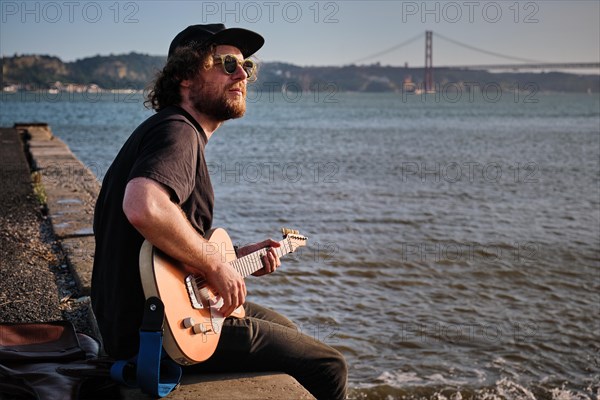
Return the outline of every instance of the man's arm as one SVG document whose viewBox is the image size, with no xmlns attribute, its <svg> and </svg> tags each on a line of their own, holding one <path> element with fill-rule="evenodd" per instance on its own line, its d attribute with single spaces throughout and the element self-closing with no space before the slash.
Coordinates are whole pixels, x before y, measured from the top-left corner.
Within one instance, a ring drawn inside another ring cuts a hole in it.
<svg viewBox="0 0 600 400">
<path fill-rule="evenodd" d="M 241 275 L 221 259 L 220 255 L 207 251 L 207 242 L 191 225 L 178 205 L 171 201 L 168 190 L 161 184 L 151 179 L 145 178 L 134 178 L 127 184 L 123 204 L 123 210 L 128 220 L 147 240 L 167 254 L 202 273 L 208 283 L 224 300 L 224 304 L 221 310 L 226 317 L 236 308 L 244 303 L 246 295 L 246 286 Z"/>
</svg>

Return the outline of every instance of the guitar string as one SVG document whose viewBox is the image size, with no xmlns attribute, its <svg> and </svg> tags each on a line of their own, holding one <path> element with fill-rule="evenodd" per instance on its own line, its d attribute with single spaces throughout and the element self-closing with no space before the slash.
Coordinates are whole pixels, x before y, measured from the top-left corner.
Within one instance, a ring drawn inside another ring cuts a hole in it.
<svg viewBox="0 0 600 400">
<path fill-rule="evenodd" d="M 231 264 L 242 276 L 247 276 L 262 268 L 262 263 L 261 258 L 266 254 L 267 250 L 263 249 L 232 261 Z M 288 240 L 284 240 L 279 242 L 281 246 L 275 249 L 276 254 L 280 257 L 282 257 L 290 252 L 291 246 Z M 202 276 L 194 275 L 194 277 L 197 287 L 206 282 Z"/>
</svg>

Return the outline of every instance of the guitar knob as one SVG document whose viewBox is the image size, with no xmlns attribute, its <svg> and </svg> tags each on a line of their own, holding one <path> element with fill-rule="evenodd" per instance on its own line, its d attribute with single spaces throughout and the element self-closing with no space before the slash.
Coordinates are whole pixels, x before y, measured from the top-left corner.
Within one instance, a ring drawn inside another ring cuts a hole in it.
<svg viewBox="0 0 600 400">
<path fill-rule="evenodd" d="M 196 334 L 205 334 L 211 330 L 209 330 L 207 329 L 204 324 L 200 323 L 193 326 L 193 332 Z"/>
<path fill-rule="evenodd" d="M 190 328 L 194 326 L 195 322 L 193 318 L 192 317 L 188 317 L 183 320 L 183 326 L 186 328 Z"/>
</svg>

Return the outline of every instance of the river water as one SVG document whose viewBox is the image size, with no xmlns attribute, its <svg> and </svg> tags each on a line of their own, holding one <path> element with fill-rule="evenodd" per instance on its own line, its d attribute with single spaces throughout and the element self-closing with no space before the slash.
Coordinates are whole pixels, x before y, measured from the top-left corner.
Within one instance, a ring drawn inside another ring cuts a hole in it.
<svg viewBox="0 0 600 400">
<path fill-rule="evenodd" d="M 210 141 L 206 151 L 216 195 L 215 225 L 225 227 L 239 244 L 277 236 L 280 226 L 298 229 L 309 238 L 308 246 L 289 256 L 275 275 L 248 280 L 249 299 L 282 312 L 297 322 L 301 330 L 343 351 L 350 366 L 351 399 L 454 398 L 599 399 L 600 393 L 600 104 L 599 95 L 530 93 L 526 96 L 505 93 L 499 97 L 467 96 L 330 93 L 251 93 L 246 117 L 223 125 Z M 3 94 L 0 121 L 3 127 L 18 122 L 44 121 L 100 179 L 129 133 L 151 112 L 144 109 L 139 95 L 113 94 L 78 96 L 67 94 Z"/>
</svg>

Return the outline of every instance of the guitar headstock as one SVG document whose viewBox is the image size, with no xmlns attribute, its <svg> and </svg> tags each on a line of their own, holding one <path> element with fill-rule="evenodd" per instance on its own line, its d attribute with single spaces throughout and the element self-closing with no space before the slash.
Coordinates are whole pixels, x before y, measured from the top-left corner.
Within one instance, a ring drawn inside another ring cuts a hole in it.
<svg viewBox="0 0 600 400">
<path fill-rule="evenodd" d="M 283 238 L 289 242 L 290 246 L 290 252 L 293 252 L 299 247 L 305 246 L 307 241 L 307 237 L 299 234 L 300 231 L 286 228 L 281 229 L 283 236 Z"/>
</svg>

